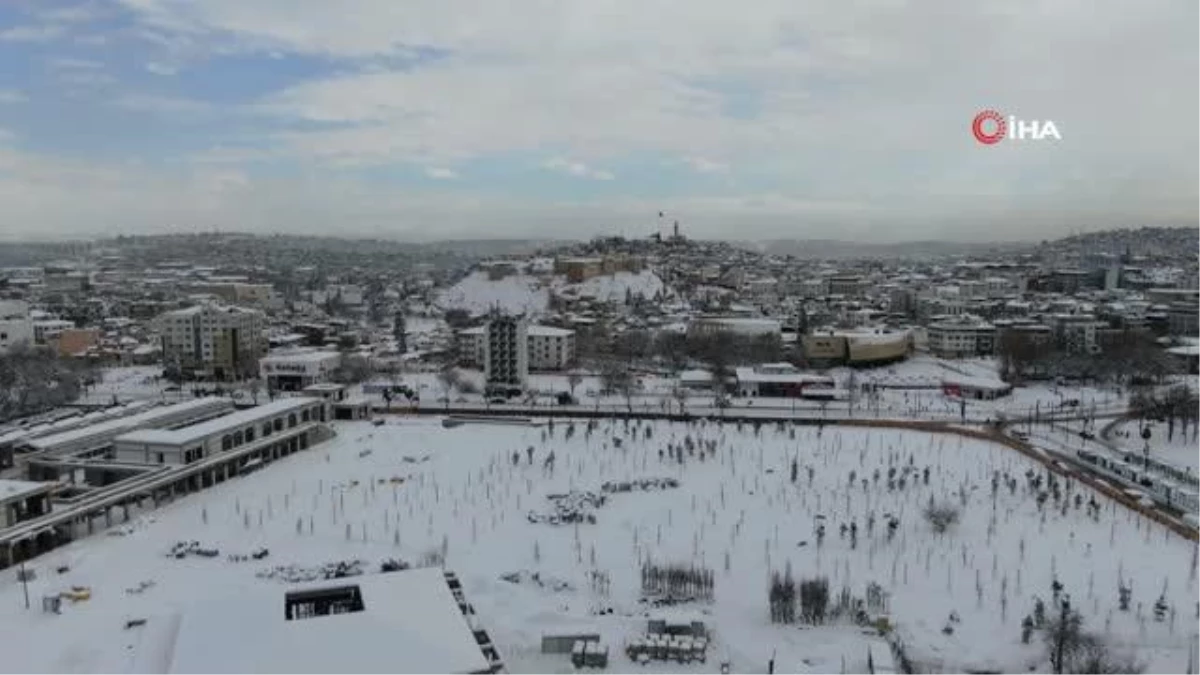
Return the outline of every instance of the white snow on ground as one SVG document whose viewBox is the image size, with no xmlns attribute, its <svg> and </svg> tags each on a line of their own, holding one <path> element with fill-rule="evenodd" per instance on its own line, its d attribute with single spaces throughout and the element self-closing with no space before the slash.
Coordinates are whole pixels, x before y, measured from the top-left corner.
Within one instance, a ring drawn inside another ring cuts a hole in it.
<svg viewBox="0 0 1200 675">
<path fill-rule="evenodd" d="M 485 312 L 495 307 L 510 313 L 540 314 L 545 311 L 549 300 L 548 292 L 537 278 L 521 274 L 513 274 L 497 280 L 490 280 L 486 271 L 475 271 L 439 295 L 437 302 L 438 306 L 444 309 L 459 308 L 476 314 Z"/>
<path fill-rule="evenodd" d="M 544 313 L 548 306 L 550 290 L 579 297 L 588 297 L 604 302 L 623 303 L 628 292 L 635 296 L 640 294 L 648 300 L 666 288 L 661 279 L 651 271 L 645 270 L 638 273 L 621 272 L 595 277 L 579 283 L 569 283 L 564 276 L 551 277 L 548 282 L 538 277 L 522 274 L 512 274 L 496 280 L 490 279 L 486 271 L 475 271 L 439 295 L 437 303 L 442 309 L 459 308 L 475 313 L 481 313 L 497 306 L 504 311 L 534 315 Z"/>
<path fill-rule="evenodd" d="M 163 370 L 161 366 L 127 366 L 102 369 L 100 373 L 100 381 L 85 392 L 77 403 L 107 405 L 113 402 L 114 397 L 121 402 L 143 399 L 157 399 L 173 401 L 184 396 L 191 397 L 191 393 L 168 392 L 164 390 L 171 387 L 171 383 L 161 378 Z"/>
<path fill-rule="evenodd" d="M 1200 471 L 1200 451 L 1190 423 L 1186 429 L 1177 420 L 1172 437 L 1168 437 L 1168 426 L 1166 422 L 1148 422 L 1152 435 L 1149 441 L 1150 455 L 1157 460 L 1196 472 Z M 1142 454 L 1145 442 L 1142 438 L 1138 420 L 1128 420 L 1115 426 L 1109 438 L 1112 443 L 1128 451 Z"/>
<path fill-rule="evenodd" d="M 255 572 L 278 564 L 312 565 L 358 557 L 374 565 L 387 556 L 411 560 L 446 543 L 449 561 L 512 672 L 564 672 L 568 658 L 536 655 L 541 634 L 581 630 L 600 632 L 613 646 L 613 671 L 633 670 L 620 649 L 624 639 L 644 630 L 646 608 L 638 603 L 639 560 L 695 562 L 712 568 L 717 578 L 714 603 L 689 607 L 704 612 L 716 636 L 707 665 L 652 666 L 653 671 L 715 672 L 726 657 L 735 672 L 763 672 L 773 652 L 778 671 L 821 672 L 864 671 L 868 637 L 854 626 L 782 627 L 768 623 L 767 574 L 790 562 L 796 577 L 827 576 L 834 595 L 845 585 L 859 597 L 873 580 L 892 593 L 891 615 L 917 664 L 931 671 L 958 672 L 968 669 L 1024 671 L 1040 660 L 1041 646 L 1020 644 L 1020 622 L 1037 596 L 1049 600 L 1052 578 L 1060 579 L 1092 631 L 1107 632 L 1113 644 L 1134 649 L 1154 672 L 1184 670 L 1195 623 L 1194 545 L 1102 498 L 1098 523 L 1071 503 L 1063 515 L 1051 500 L 1041 515 L 1023 475 L 1038 466 L 1005 447 L 948 435 L 831 427 L 776 428 L 709 424 L 601 422 L 590 436 L 578 421 L 569 440 L 564 421 L 548 428 L 487 425 L 443 429 L 436 418 L 389 418 L 385 426 L 341 422 L 334 440 L 141 517 L 121 537 L 96 534 L 32 561 L 38 577 L 28 588 L 35 609 L 24 611 L 21 586 L 10 572 L 0 580 L 0 627 L 11 645 L 4 670 L 34 672 L 151 672 L 165 667 L 174 615 L 214 593 L 283 582 L 257 579 Z M 597 524 L 576 527 L 530 523 L 525 514 L 548 510 L 547 493 L 598 488 L 603 481 L 658 476 L 677 478 L 680 489 L 615 495 L 596 512 Z M 931 496 L 961 505 L 962 519 L 942 536 L 934 535 L 920 514 Z M 74 586 L 90 586 L 92 599 L 65 606 L 61 616 L 40 613 L 41 597 Z M 558 592 L 499 580 L 499 575 L 523 569 L 572 583 L 576 590 Z M 660 459 L 659 451 L 686 440 L 715 444 L 715 457 L 684 453 L 684 463 Z M 183 538 L 221 549 L 215 559 L 164 557 L 171 545 Z M 910 475 L 904 488 L 886 489 L 888 468 L 910 463 L 919 471 L 931 467 L 929 484 Z M 590 591 L 586 576 L 592 568 L 612 575 L 608 598 Z M 1165 586 L 1176 618 L 1156 623 L 1151 608 Z M 1133 584 L 1133 610 L 1117 611 L 1118 573 Z M 248 554 L 259 545 L 271 549 L 266 561 L 228 562 L 226 554 Z M 1017 478 L 1015 493 L 1003 485 L 993 497 L 990 480 L 997 471 Z M 856 546 L 838 534 L 840 524 L 853 520 L 860 530 Z M 815 542 L 816 515 L 827 516 L 828 530 L 821 547 Z M 889 542 L 883 514 L 897 514 L 899 529 Z M 941 632 L 951 611 L 962 617 L 951 636 Z M 149 618 L 144 628 L 123 629 L 130 618 Z M 542 467 L 551 448 L 557 459 L 552 474 Z M 796 485 L 789 478 L 792 457 L 800 462 Z M 154 586 L 133 594 L 125 591 L 150 580 Z"/>
</svg>

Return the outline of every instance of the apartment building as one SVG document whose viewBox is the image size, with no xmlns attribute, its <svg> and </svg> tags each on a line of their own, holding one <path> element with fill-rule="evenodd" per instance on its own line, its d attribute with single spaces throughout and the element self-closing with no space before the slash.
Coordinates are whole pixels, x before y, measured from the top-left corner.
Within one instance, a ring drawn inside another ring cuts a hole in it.
<svg viewBox="0 0 1200 675">
<path fill-rule="evenodd" d="M 547 326 L 531 325 L 526 328 L 526 350 L 529 370 L 566 370 L 575 360 L 575 330 Z M 487 341 L 487 326 L 480 326 L 461 330 L 455 335 L 459 365 L 471 367 L 483 367 L 486 361 Z"/>
<path fill-rule="evenodd" d="M 234 380 L 252 377 L 258 373 L 258 361 L 265 354 L 267 342 L 264 334 L 265 317 L 262 312 L 246 308 L 207 304 L 164 313 L 157 320 L 162 346 L 164 363 L 169 367 L 177 366 L 185 377 L 220 380 Z"/>
<path fill-rule="evenodd" d="M 535 370 L 565 370 L 573 363 L 575 355 L 575 335 L 573 330 L 544 326 L 529 326 L 527 332 L 527 342 L 528 368 Z"/>
<path fill-rule="evenodd" d="M 528 377 L 528 339 L 526 322 L 522 318 L 496 315 L 492 317 L 485 326 L 485 352 L 484 367 L 487 387 L 524 388 Z"/>
<path fill-rule="evenodd" d="M 1168 330 L 1171 335 L 1181 336 L 1200 337 L 1200 308 L 1195 301 L 1171 302 L 1167 308 L 1167 318 Z"/>
<path fill-rule="evenodd" d="M 1092 314 L 1057 314 L 1052 317 L 1052 326 L 1057 345 L 1070 354 L 1092 354 L 1100 352 L 1100 348 L 1097 342 L 1097 328 L 1101 325 Z"/>
<path fill-rule="evenodd" d="M 0 354 L 3 354 L 20 344 L 32 344 L 34 340 L 33 322 L 30 320 L 28 304 L 22 301 L 0 301 Z"/>
</svg>

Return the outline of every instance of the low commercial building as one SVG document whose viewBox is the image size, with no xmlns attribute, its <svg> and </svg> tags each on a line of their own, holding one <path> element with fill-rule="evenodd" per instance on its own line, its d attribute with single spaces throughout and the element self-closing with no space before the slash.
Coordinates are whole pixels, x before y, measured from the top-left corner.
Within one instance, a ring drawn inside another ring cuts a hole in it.
<svg viewBox="0 0 1200 675">
<path fill-rule="evenodd" d="M 803 356 L 810 364 L 825 367 L 840 365 L 863 367 L 888 364 L 903 360 L 912 352 L 913 338 L 909 330 L 896 331 L 857 332 L 841 331 L 817 331 L 800 339 Z"/>
<path fill-rule="evenodd" d="M 946 358 L 958 358 L 994 355 L 996 344 L 996 327 L 992 324 L 980 321 L 968 316 L 955 319 L 936 321 L 927 327 L 928 351 L 935 356 Z"/>
<path fill-rule="evenodd" d="M 200 423 L 172 430 L 146 429 L 125 434 L 114 439 L 115 459 L 119 462 L 146 464 L 189 464 L 214 455 L 273 437 L 290 440 L 297 450 L 306 449 L 311 442 L 316 442 L 314 432 L 317 425 L 326 422 L 330 416 L 326 402 L 314 397 L 282 398 L 263 405 L 239 411 Z"/>
<path fill-rule="evenodd" d="M 32 450 L 55 456 L 89 456 L 105 454 L 119 437 L 138 430 L 167 429 L 198 423 L 225 415 L 233 410 L 233 403 L 227 398 L 207 397 L 172 405 L 161 406 L 142 412 L 30 440 L 26 444 Z"/>
<path fill-rule="evenodd" d="M 0 530 L 30 519 L 49 513 L 51 509 L 50 496 L 57 483 L 50 482 L 40 482 L 0 479 Z"/>
<path fill-rule="evenodd" d="M 744 337 L 782 336 L 782 325 L 780 321 L 773 319 L 718 316 L 700 316 L 689 322 L 687 330 L 689 337 L 706 337 L 725 332 Z"/>
<path fill-rule="evenodd" d="M 836 385 L 834 379 L 828 376 L 802 372 L 790 363 L 761 364 L 754 367 L 739 367 L 735 369 L 737 391 L 740 396 L 753 397 L 759 396 L 770 397 L 802 397 L 808 388 L 832 388 Z"/>
<path fill-rule="evenodd" d="M 299 391 L 313 384 L 327 381 L 342 362 L 340 353 L 333 351 L 298 351 L 274 354 L 270 354 L 259 361 L 260 375 L 265 380 L 267 388 L 276 391 Z"/>
<path fill-rule="evenodd" d="M 991 400 L 1011 394 L 1012 387 L 1009 383 L 994 379 L 963 376 L 955 376 L 943 379 L 942 386 L 944 395 L 973 400 Z"/>
<path fill-rule="evenodd" d="M 491 673 L 500 671 L 504 665 L 486 633 L 475 621 L 456 577 L 435 567 L 309 583 L 285 589 L 269 585 L 248 586 L 228 595 L 215 597 L 188 609 L 180 615 L 168 673 L 230 673 L 259 672 L 323 673 L 348 671 L 370 673 Z"/>
</svg>

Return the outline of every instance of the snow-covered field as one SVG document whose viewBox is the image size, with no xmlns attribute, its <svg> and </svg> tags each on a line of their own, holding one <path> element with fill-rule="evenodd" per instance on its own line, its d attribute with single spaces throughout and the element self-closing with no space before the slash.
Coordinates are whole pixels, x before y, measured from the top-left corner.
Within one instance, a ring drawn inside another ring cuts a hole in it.
<svg viewBox="0 0 1200 675">
<path fill-rule="evenodd" d="M 662 666 L 671 671 L 714 672 L 728 658 L 735 672 L 764 672 L 773 652 L 781 672 L 826 672 L 864 672 L 868 639 L 859 628 L 843 624 L 810 629 L 768 623 L 767 573 L 790 565 L 796 578 L 826 576 L 834 596 L 844 587 L 861 598 L 869 581 L 891 593 L 890 614 L 913 659 L 927 671 L 1048 669 L 1040 644 L 1021 645 L 1020 624 L 1038 596 L 1050 604 L 1052 579 L 1058 578 L 1091 629 L 1138 655 L 1154 672 L 1183 672 L 1196 625 L 1195 545 L 1100 497 L 1099 517 L 1088 516 L 1090 493 L 1076 485 L 1065 489 L 1065 510 L 1049 499 L 1040 513 L 1025 472 L 1039 466 L 1004 447 L 954 436 L 890 430 L 704 424 L 599 422 L 590 434 L 584 422 L 536 427 L 484 425 L 444 429 L 437 418 L 388 418 L 386 426 L 339 422 L 337 438 L 266 468 L 144 515 L 118 536 L 96 535 L 34 560 L 38 579 L 29 586 L 35 609 L 23 610 L 22 588 L 9 573 L 0 582 L 0 626 L 10 644 L 2 670 L 36 672 L 163 670 L 169 661 L 171 615 L 214 592 L 281 582 L 258 579 L 254 573 L 278 564 L 312 565 L 359 557 L 374 565 L 387 556 L 416 560 L 442 546 L 512 672 L 564 672 L 568 659 L 537 654 L 541 634 L 595 630 L 613 643 L 613 671 L 632 671 L 619 646 L 644 629 L 647 606 L 639 604 L 641 560 L 694 563 L 714 570 L 715 601 L 687 607 L 704 613 L 716 635 L 708 664 Z M 678 489 L 614 494 L 595 513 L 597 523 L 576 526 L 529 522 L 526 514 L 549 512 L 548 493 L 599 489 L 603 481 L 675 477 Z M 54 616 L 39 612 L 42 595 L 88 585 L 94 595 Z M 962 509 L 959 522 L 937 536 L 921 514 L 931 497 Z M 183 538 L 221 549 L 218 558 L 176 560 L 163 554 Z M 572 591 L 502 581 L 500 574 L 539 571 L 543 580 L 565 580 Z M 1128 613 L 1117 609 L 1118 578 L 1132 584 L 1133 602 Z M 225 555 L 247 553 L 268 546 L 271 557 L 261 562 L 228 562 Z M 610 593 L 595 592 L 587 580 L 592 569 L 610 574 Z M 1157 622 L 1151 608 L 1165 589 L 1172 618 Z M 887 487 L 890 467 L 901 477 L 905 465 L 913 467 L 901 486 Z M 828 527 L 821 544 L 814 530 L 819 514 Z M 131 618 L 149 618 L 145 627 L 123 629 Z M 853 522 L 859 534 L 854 541 L 839 526 Z M 889 539 L 886 513 L 900 520 Z M 952 611 L 962 619 L 943 634 Z M 668 448 L 681 448 L 682 461 L 670 459 Z"/>
</svg>

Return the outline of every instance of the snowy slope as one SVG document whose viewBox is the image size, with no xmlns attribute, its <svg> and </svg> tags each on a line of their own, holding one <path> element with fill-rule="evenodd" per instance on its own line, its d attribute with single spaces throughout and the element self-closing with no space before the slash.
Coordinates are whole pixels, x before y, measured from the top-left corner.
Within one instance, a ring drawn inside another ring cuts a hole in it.
<svg viewBox="0 0 1200 675">
<path fill-rule="evenodd" d="M 665 285 L 659 277 L 651 271 L 644 270 L 638 273 L 618 272 L 611 275 L 593 277 L 577 284 L 571 284 L 561 277 L 556 279 L 554 285 L 557 291 L 571 293 L 578 297 L 586 297 L 605 302 L 624 303 L 627 292 L 635 296 L 640 294 L 647 300 L 653 299 L 657 293 L 666 291 Z"/>
<path fill-rule="evenodd" d="M 443 309 L 464 309 L 474 314 L 486 312 L 495 306 L 509 313 L 519 313 L 536 314 L 544 312 L 548 304 L 548 293 L 536 278 L 520 274 L 515 274 L 496 280 L 489 279 L 485 271 L 475 271 L 439 295 L 437 305 Z"/>
</svg>

